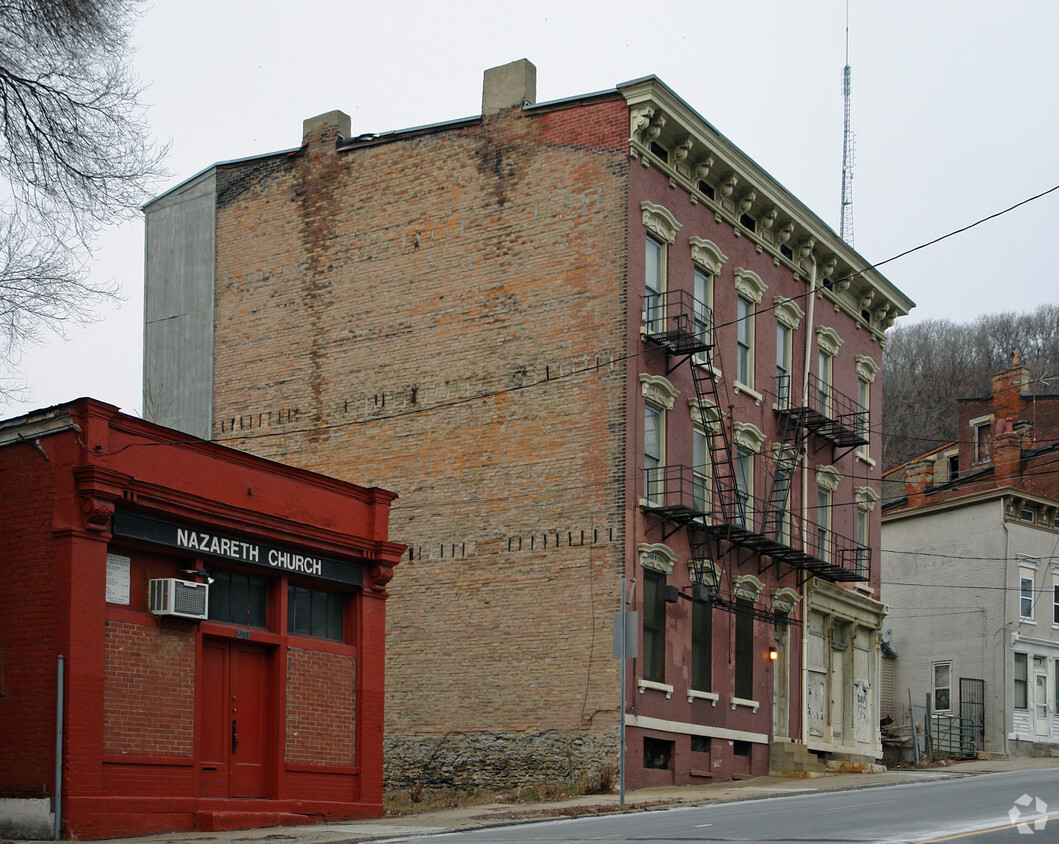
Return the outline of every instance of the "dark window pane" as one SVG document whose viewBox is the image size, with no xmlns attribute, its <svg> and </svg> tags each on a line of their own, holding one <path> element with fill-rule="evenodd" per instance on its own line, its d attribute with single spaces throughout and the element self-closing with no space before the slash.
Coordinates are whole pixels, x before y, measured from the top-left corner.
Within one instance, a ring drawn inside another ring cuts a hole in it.
<svg viewBox="0 0 1059 844">
<path fill-rule="evenodd" d="M 645 769 L 667 770 L 671 767 L 674 747 L 674 742 L 644 736 L 643 744 L 643 765 Z"/>
<path fill-rule="evenodd" d="M 327 638 L 339 641 L 343 641 L 343 597 L 339 595 L 330 595 L 328 610 L 328 623 L 326 635 Z"/>
<path fill-rule="evenodd" d="M 249 577 L 249 610 L 248 625 L 263 628 L 267 626 L 267 583 L 263 578 Z"/>
<path fill-rule="evenodd" d="M 658 572 L 646 571 L 644 577 L 643 660 L 643 679 L 657 682 L 664 682 L 665 676 L 665 609 L 664 598 L 665 576 Z"/>
<path fill-rule="evenodd" d="M 216 571 L 212 573 L 213 579 L 209 591 L 209 618 L 216 621 L 267 628 L 267 579 L 221 571 Z"/>
<path fill-rule="evenodd" d="M 230 615 L 230 620 L 237 624 L 247 624 L 249 615 L 249 590 L 248 577 L 244 575 L 233 575 L 231 584 Z"/>
<path fill-rule="evenodd" d="M 296 588 L 296 606 L 295 631 L 300 634 L 311 635 L 311 590 L 300 588 Z"/>
<path fill-rule="evenodd" d="M 310 627 L 312 636 L 324 636 L 326 629 L 328 593 L 316 591 L 311 591 L 312 599 L 312 617 Z"/>
<path fill-rule="evenodd" d="M 291 585 L 288 588 L 288 632 L 342 641 L 344 640 L 344 619 L 343 614 L 344 596 Z"/>
<path fill-rule="evenodd" d="M 214 581 L 209 587 L 210 610 L 209 619 L 223 622 L 230 622 L 230 585 L 231 575 L 227 572 L 217 572 L 214 577 Z"/>
<path fill-rule="evenodd" d="M 735 618 L 735 696 L 744 699 L 753 699 L 753 647 L 754 627 L 752 611 L 752 602 L 741 598 L 737 602 Z"/>
<path fill-rule="evenodd" d="M 1017 709 L 1028 709 L 1028 656 L 1024 653 L 1014 653 L 1014 707 Z"/>
<path fill-rule="evenodd" d="M 695 601 L 692 606 L 692 688 L 699 691 L 711 691 L 712 655 L 711 604 Z"/>
</svg>

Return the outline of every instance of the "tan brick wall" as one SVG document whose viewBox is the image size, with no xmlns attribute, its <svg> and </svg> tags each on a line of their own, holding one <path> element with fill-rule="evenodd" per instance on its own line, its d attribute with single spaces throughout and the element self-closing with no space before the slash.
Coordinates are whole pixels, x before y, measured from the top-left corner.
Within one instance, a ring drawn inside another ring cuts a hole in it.
<svg viewBox="0 0 1059 844">
<path fill-rule="evenodd" d="M 263 171 L 257 183 L 230 192 L 218 211 L 215 437 L 258 453 L 367 485 L 376 484 L 397 491 L 389 535 L 412 547 L 391 585 L 388 609 L 387 736 L 569 733 L 569 744 L 591 729 L 612 727 L 617 721 L 617 665 L 610 655 L 610 627 L 622 572 L 625 462 L 625 327 L 627 111 L 619 99 L 587 108 L 541 114 L 509 112 L 483 122 L 358 149 L 335 151 L 334 141 L 311 145 L 283 168 Z"/>
<path fill-rule="evenodd" d="M 104 676 L 104 753 L 149 756 L 191 756 L 193 750 L 194 722 L 195 638 L 192 632 L 174 631 L 116 621 L 107 621 L 105 633 Z"/>
<path fill-rule="evenodd" d="M 287 656 L 287 677 L 286 762 L 319 765 L 351 766 L 355 764 L 356 689 L 356 659 L 352 656 L 290 647 Z"/>
</svg>

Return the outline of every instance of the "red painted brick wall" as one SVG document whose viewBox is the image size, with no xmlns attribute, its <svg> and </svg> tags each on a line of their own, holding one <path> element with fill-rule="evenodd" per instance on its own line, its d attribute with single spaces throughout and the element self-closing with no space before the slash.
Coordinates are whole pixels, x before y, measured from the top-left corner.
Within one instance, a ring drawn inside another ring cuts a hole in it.
<svg viewBox="0 0 1059 844">
<path fill-rule="evenodd" d="M 194 742 L 195 662 L 195 633 L 187 631 L 174 631 L 155 627 L 108 620 L 105 624 L 104 689 L 104 753 L 149 756 L 191 756 Z"/>
<path fill-rule="evenodd" d="M 4 673 L 0 687 L 0 797 L 39 797 L 52 795 L 54 772 L 55 716 L 57 669 L 53 631 L 55 591 L 50 528 L 54 505 L 54 481 L 49 465 L 30 443 L 8 446 L 0 484 L 6 514 L 3 559 L 3 588 L 0 592 L 0 649 L 3 653 Z"/>
<path fill-rule="evenodd" d="M 286 762 L 320 765 L 351 766 L 355 764 L 356 680 L 356 659 L 352 656 L 292 647 L 287 651 L 287 679 Z"/>
</svg>

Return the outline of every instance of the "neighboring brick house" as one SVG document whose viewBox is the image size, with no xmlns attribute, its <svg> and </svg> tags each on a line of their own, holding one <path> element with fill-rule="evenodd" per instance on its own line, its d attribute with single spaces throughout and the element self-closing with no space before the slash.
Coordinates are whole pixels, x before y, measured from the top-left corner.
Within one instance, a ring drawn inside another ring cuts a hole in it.
<svg viewBox="0 0 1059 844">
<path fill-rule="evenodd" d="M 978 750 L 1000 755 L 1036 752 L 1059 744 L 1059 497 L 1059 396 L 1033 393 L 1026 369 L 1014 362 L 1011 369 L 994 376 L 990 397 L 961 399 L 958 403 L 958 438 L 886 473 L 887 501 L 883 508 L 883 597 L 891 612 L 886 624 L 892 631 L 894 701 L 887 702 L 899 721 L 907 721 L 910 698 L 917 706 L 932 702 L 934 732 L 961 729 L 963 738 L 956 752 Z"/>
<path fill-rule="evenodd" d="M 34 838 L 106 838 L 178 830 L 213 830 L 382 814 L 382 721 L 386 585 L 405 548 L 386 539 L 391 492 L 357 487 L 237 451 L 119 413 L 114 407 L 87 398 L 0 422 L 0 490 L 3 496 L 4 588 L 0 595 L 0 837 Z"/>
<path fill-rule="evenodd" d="M 308 468 L 397 490 L 392 531 L 411 546 L 390 611 L 386 742 L 388 782 L 500 786 L 597 776 L 617 761 L 621 689 L 610 637 L 623 579 L 640 627 L 627 685 L 627 781 L 631 786 L 722 779 L 766 772 L 772 764 L 807 767 L 823 756 L 875 759 L 881 753 L 874 705 L 880 619 L 875 431 L 882 402 L 878 372 L 885 329 L 913 304 L 816 216 L 654 76 L 585 96 L 535 104 L 535 68 L 524 60 L 485 72 L 482 115 L 404 131 L 356 134 L 340 111 L 308 120 L 298 149 L 213 166 L 146 206 L 145 413 L 161 422 Z"/>
</svg>

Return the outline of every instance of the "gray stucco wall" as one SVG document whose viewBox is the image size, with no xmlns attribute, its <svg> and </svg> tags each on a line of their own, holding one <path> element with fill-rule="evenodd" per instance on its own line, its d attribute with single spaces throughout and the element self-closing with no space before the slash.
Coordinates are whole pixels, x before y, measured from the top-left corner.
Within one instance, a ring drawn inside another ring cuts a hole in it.
<svg viewBox="0 0 1059 844">
<path fill-rule="evenodd" d="M 209 171 L 145 207 L 145 270 L 143 411 L 146 419 L 208 440 L 211 436 L 213 373 L 213 348 L 216 206 L 216 170 Z"/>
<path fill-rule="evenodd" d="M 882 628 L 892 630 L 895 651 L 894 708 L 899 723 L 907 716 L 909 699 L 921 706 L 932 689 L 934 663 L 951 660 L 953 714 L 959 715 L 959 677 L 985 680 L 985 750 L 997 754 L 1016 754 L 1016 741 L 1059 742 L 1059 712 L 1050 711 L 1048 736 L 1029 735 L 1030 712 L 1013 710 L 1013 652 L 1041 654 L 1048 658 L 1049 688 L 1059 679 L 1051 673 L 1059 670 L 1059 625 L 1052 624 L 1052 585 L 1059 580 L 1049 563 L 1059 539 L 1054 531 L 1021 523 L 1017 518 L 1004 518 L 1003 499 L 998 497 L 953 508 L 885 522 L 882 531 L 882 598 L 891 608 Z M 1041 559 L 1035 573 L 1035 600 L 1033 620 L 1019 618 L 1020 554 Z"/>
</svg>

